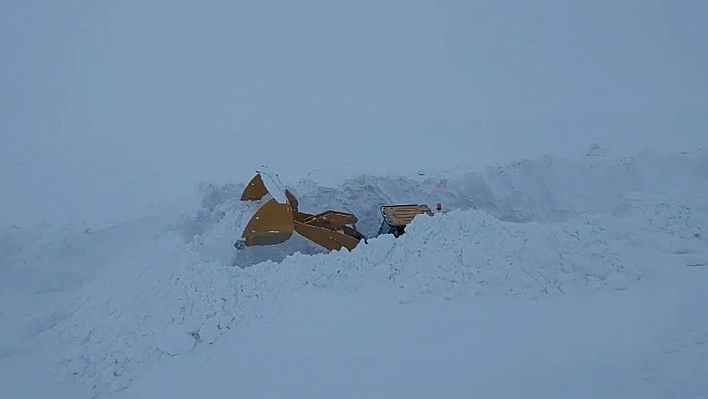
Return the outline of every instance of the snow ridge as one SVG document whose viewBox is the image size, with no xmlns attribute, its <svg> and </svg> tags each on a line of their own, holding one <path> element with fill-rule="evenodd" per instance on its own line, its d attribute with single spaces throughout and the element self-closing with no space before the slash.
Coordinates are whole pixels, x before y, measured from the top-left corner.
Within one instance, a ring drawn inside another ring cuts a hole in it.
<svg viewBox="0 0 708 399">
<path fill-rule="evenodd" d="M 203 208 L 124 251 L 113 253 L 92 281 L 82 281 L 80 290 L 60 307 L 35 315 L 28 323 L 40 327 L 42 340 L 62 343 L 58 361 L 68 380 L 84 388 L 87 397 L 104 396 L 127 388 L 144 370 L 162 358 L 183 355 L 215 342 L 227 331 L 268 313 L 264 310 L 285 292 L 309 287 L 354 290 L 375 284 L 395 291 L 403 304 L 431 297 L 451 299 L 496 296 L 530 299 L 551 295 L 582 295 L 600 290 L 625 290 L 655 272 L 656 259 L 679 259 L 684 266 L 707 265 L 708 154 L 700 152 L 689 154 L 644 153 L 632 158 L 607 159 L 593 155 L 579 162 L 548 158 L 492 168 L 481 174 L 466 172 L 413 177 L 358 176 L 335 187 L 322 186 L 308 179 L 293 184 L 303 210 L 340 209 L 358 214 L 362 231 L 371 237 L 379 224 L 378 206 L 387 203 L 416 202 L 432 204 L 442 202 L 446 212 L 417 218 L 400 239 L 382 235 L 352 250 L 325 254 L 305 240 L 294 239 L 280 247 L 263 249 L 260 261 L 245 269 L 234 267 L 234 241 L 258 205 L 237 201 L 244 184 L 205 187 Z M 1 253 L 16 266 L 19 258 L 10 235 L 5 236 Z"/>
</svg>

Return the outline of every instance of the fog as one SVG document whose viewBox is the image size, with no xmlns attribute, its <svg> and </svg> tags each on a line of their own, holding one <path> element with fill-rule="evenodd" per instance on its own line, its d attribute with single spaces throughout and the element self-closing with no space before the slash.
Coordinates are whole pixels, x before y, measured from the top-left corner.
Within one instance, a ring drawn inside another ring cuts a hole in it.
<svg viewBox="0 0 708 399">
<path fill-rule="evenodd" d="M 267 164 L 288 180 L 295 180 L 315 169 L 345 165 L 353 173 L 411 173 L 422 168 L 483 167 L 489 164 L 543 155 L 576 156 L 596 141 L 628 153 L 648 148 L 675 152 L 708 146 L 708 2 L 703 0 L 485 1 L 198 1 L 1 1 L 0 7 L 0 223 L 61 222 L 83 220 L 90 224 L 110 223 L 191 199 L 199 182 L 246 182 L 258 165 Z"/>
</svg>

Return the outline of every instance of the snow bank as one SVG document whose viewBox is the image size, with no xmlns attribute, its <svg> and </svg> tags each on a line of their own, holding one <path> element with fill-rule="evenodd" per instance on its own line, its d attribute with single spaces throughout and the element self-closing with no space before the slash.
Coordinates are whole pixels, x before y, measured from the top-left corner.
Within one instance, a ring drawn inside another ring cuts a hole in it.
<svg viewBox="0 0 708 399">
<path fill-rule="evenodd" d="M 277 297 L 287 291 L 307 286 L 354 289 L 361 285 L 383 284 L 399 292 L 401 302 L 409 302 L 424 294 L 452 298 L 467 295 L 507 295 L 519 298 L 533 298 L 541 295 L 615 289 L 617 279 L 625 281 L 623 288 L 640 278 L 641 272 L 608 243 L 610 239 L 599 222 L 589 217 L 557 224 L 522 224 L 500 221 L 483 211 L 467 210 L 416 219 L 407 234 L 397 240 L 387 234 L 351 251 L 309 255 L 295 254 L 278 263 L 268 262 L 244 270 L 214 261 L 202 261 L 198 254 L 182 244 L 179 236 L 171 234 L 154 242 L 112 266 L 110 271 L 83 290 L 74 313 L 55 327 L 65 347 L 64 366 L 81 382 L 102 392 L 124 389 L 145 367 L 161 357 L 179 355 L 204 342 L 214 342 L 225 331 L 247 318 L 253 303 Z"/>
<path fill-rule="evenodd" d="M 292 185 L 304 211 L 335 209 L 353 212 L 360 217 L 360 229 L 370 237 L 378 229 L 380 204 L 404 202 L 443 203 L 446 213 L 418 217 L 399 240 L 383 235 L 350 251 L 323 253 L 307 241 L 296 238 L 277 248 L 264 248 L 248 269 L 233 267 L 234 242 L 258 205 L 238 201 L 243 185 L 206 186 L 202 209 L 177 221 L 156 237 L 142 235 L 139 242 L 131 242 L 129 251 L 102 252 L 101 263 L 87 258 L 80 265 L 101 264 L 102 272 L 82 282 L 76 294 L 60 308 L 49 308 L 33 318 L 48 338 L 61 343 L 60 363 L 67 378 L 83 387 L 88 397 L 124 390 L 143 371 L 161 358 L 179 356 L 215 342 L 228 330 L 262 315 L 258 308 L 285 293 L 305 286 L 353 290 L 377 284 L 397 293 L 400 303 L 410 303 L 427 296 L 447 298 L 501 296 L 528 299 L 551 295 L 581 295 L 594 292 L 630 289 L 664 259 L 681 259 L 684 265 L 708 264 L 706 240 L 708 200 L 708 154 L 641 154 L 634 158 L 605 159 L 593 153 L 584 161 L 570 161 L 548 158 L 492 168 L 481 174 L 471 173 L 408 177 L 362 176 L 347 179 L 337 187 L 322 186 L 308 179 Z M 12 235 L 3 238 L 4 260 L 15 253 Z M 129 228 L 104 244 L 135 236 Z M 95 248 L 95 242 L 79 248 Z M 56 259 L 75 259 L 58 254 Z"/>
<path fill-rule="evenodd" d="M 135 245 L 149 240 L 165 228 L 166 223 L 158 218 L 146 218 L 93 232 L 81 225 L 66 225 L 58 226 L 47 223 L 31 229 L 13 226 L 0 230 L 0 316 L 0 330 L 7 338 L 0 341 L 0 353 L 14 353 L 21 341 L 28 337 L 34 336 L 54 326 L 70 308 L 58 311 L 44 309 L 60 308 L 59 303 L 70 300 L 70 296 L 81 287 L 103 273 L 115 259 Z"/>
<path fill-rule="evenodd" d="M 601 147 L 593 146 L 585 159 L 576 161 L 545 157 L 538 160 L 527 160 L 504 166 L 491 167 L 481 173 L 467 171 L 427 172 L 419 176 L 361 176 L 342 178 L 339 184 L 321 185 L 309 178 L 293 182 L 289 186 L 299 199 L 300 207 L 305 212 L 316 213 L 330 208 L 355 213 L 359 219 L 358 229 L 368 237 L 375 236 L 381 222 L 379 207 L 386 204 L 409 203 L 442 204 L 445 210 L 481 209 L 500 221 L 524 223 L 532 222 L 545 223 L 561 222 L 586 214 L 622 216 L 622 211 L 648 203 L 648 209 L 670 215 L 676 213 L 700 215 L 708 212 L 708 151 L 698 151 L 686 154 L 665 154 L 647 151 L 632 157 L 610 157 Z M 204 209 L 186 217 L 178 228 L 189 243 L 207 259 L 234 263 L 229 245 L 234 242 L 259 205 L 238 202 L 244 184 L 204 187 Z M 269 259 L 280 261 L 286 256 L 298 252 L 310 254 L 321 252 L 319 247 L 300 239 L 296 238 L 277 248 L 270 248 L 252 259 L 247 259 L 244 265 L 250 265 Z"/>
</svg>

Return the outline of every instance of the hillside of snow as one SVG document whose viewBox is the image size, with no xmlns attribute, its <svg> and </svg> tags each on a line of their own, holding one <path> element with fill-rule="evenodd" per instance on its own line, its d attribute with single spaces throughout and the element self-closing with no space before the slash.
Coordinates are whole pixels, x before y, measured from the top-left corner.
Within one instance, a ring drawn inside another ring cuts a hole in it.
<svg viewBox="0 0 708 399">
<path fill-rule="evenodd" d="M 695 398 L 708 396 L 708 212 L 708 152 L 664 153 L 649 151 L 617 157 L 595 145 L 583 159 L 539 158 L 481 170 L 423 171 L 414 176 L 360 175 L 330 179 L 314 174 L 305 180 L 279 173 L 298 198 L 302 211 L 344 210 L 358 215 L 360 230 L 370 239 L 352 251 L 325 253 L 299 236 L 278 247 L 239 252 L 232 246 L 258 205 L 238 201 L 245 184 L 204 185 L 202 207 L 173 219 L 145 218 L 97 230 L 76 226 L 5 227 L 0 233 L 0 391 L 13 398 L 68 397 L 74 398 L 311 397 L 479 397 Z M 443 204 L 443 212 L 416 218 L 401 238 L 375 235 L 380 223 L 379 206 L 396 203 Z"/>
</svg>

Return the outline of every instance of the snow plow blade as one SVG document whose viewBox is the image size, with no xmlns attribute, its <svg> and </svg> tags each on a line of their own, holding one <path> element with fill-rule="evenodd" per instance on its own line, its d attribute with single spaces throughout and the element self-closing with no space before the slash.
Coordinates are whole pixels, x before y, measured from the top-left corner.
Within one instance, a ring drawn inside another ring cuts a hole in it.
<svg viewBox="0 0 708 399">
<path fill-rule="evenodd" d="M 288 190 L 282 189 L 282 185 L 276 178 L 265 172 L 258 172 L 246 187 L 241 197 L 241 201 L 258 201 L 269 195 L 274 196 L 264 204 L 249 221 L 242 234 L 242 239 L 234 245 L 238 248 L 245 246 L 277 245 L 287 241 L 295 231 L 300 235 L 328 250 L 339 250 L 346 248 L 352 251 L 364 236 L 357 231 L 355 225 L 358 220 L 355 215 L 349 213 L 337 211 L 328 211 L 315 215 L 299 212 L 298 207 L 298 199 Z M 278 193 L 270 192 L 261 175 L 266 175 L 272 189 L 277 189 Z"/>
<path fill-rule="evenodd" d="M 271 199 L 262 206 L 251 219 L 242 233 L 242 237 L 246 246 L 261 245 L 275 245 L 287 241 L 292 235 L 295 227 L 293 218 L 292 209 L 289 204 L 280 204 L 275 199 Z"/>
<path fill-rule="evenodd" d="M 241 198 L 242 201 L 256 201 L 261 199 L 269 193 L 266 187 L 260 174 L 260 173 L 255 175 L 246 187 L 243 192 Z"/>
</svg>

